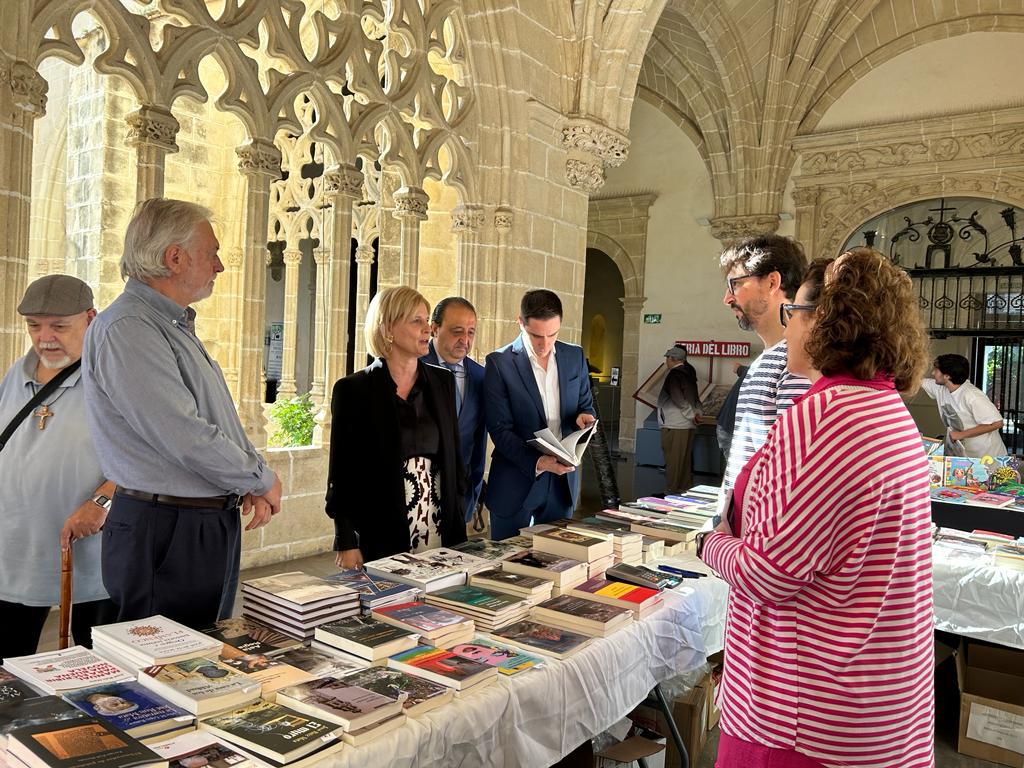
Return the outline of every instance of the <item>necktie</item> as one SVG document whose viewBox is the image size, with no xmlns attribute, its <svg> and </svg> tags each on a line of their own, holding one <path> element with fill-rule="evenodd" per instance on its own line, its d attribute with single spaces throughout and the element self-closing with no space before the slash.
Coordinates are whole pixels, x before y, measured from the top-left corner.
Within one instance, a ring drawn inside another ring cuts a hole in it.
<svg viewBox="0 0 1024 768">
<path fill-rule="evenodd" d="M 444 362 L 445 367 L 452 371 L 455 381 L 456 406 L 457 416 L 461 415 L 463 396 L 459 386 L 459 380 L 462 366 L 458 364 Z"/>
</svg>

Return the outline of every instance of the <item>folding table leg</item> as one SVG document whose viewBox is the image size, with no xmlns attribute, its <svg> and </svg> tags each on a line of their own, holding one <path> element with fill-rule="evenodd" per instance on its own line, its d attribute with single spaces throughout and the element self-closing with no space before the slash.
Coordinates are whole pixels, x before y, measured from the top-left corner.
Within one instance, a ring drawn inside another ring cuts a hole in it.
<svg viewBox="0 0 1024 768">
<path fill-rule="evenodd" d="M 645 758 L 639 757 L 636 761 L 639 767 L 640 768 L 648 768 L 648 766 L 647 762 Z"/>
<path fill-rule="evenodd" d="M 664 715 L 669 728 L 671 737 L 675 743 L 681 759 L 681 768 L 689 768 L 689 758 L 685 745 L 674 720 L 671 709 L 659 685 L 655 685 L 652 691 L 657 701 L 657 705 Z"/>
</svg>

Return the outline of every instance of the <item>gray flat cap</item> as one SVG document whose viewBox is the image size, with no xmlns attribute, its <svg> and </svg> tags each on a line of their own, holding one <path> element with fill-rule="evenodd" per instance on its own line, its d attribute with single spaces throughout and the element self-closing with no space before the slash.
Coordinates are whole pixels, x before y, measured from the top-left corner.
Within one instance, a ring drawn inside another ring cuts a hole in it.
<svg viewBox="0 0 1024 768">
<path fill-rule="evenodd" d="M 69 275 L 49 275 L 37 279 L 29 285 L 17 310 L 22 315 L 44 315 L 64 316 L 75 315 L 93 308 L 94 302 L 92 290 L 84 281 Z"/>
<path fill-rule="evenodd" d="M 664 357 L 670 358 L 676 360 L 687 360 L 687 355 L 686 348 L 680 345 L 676 345 L 665 352 Z"/>
</svg>

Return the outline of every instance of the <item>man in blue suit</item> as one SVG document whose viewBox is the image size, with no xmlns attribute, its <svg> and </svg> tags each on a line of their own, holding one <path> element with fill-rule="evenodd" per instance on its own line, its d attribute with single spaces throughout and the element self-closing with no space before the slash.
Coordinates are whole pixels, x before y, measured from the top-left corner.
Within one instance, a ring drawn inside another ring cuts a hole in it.
<svg viewBox="0 0 1024 768">
<path fill-rule="evenodd" d="M 434 309 L 431 319 L 432 336 L 429 353 L 420 358 L 426 363 L 445 367 L 453 371 L 456 379 L 456 410 L 458 417 L 461 456 L 468 481 L 468 489 L 464 500 L 465 522 L 470 523 L 482 490 L 486 452 L 486 428 L 484 410 L 484 368 L 469 357 L 474 342 L 477 317 L 474 306 L 463 297 L 447 297 L 439 302 Z"/>
<path fill-rule="evenodd" d="M 487 505 L 491 513 L 492 539 L 499 540 L 516 535 L 519 529 L 537 523 L 572 516 L 579 490 L 579 478 L 573 467 L 564 465 L 527 444 L 536 431 L 548 427 L 559 439 L 595 421 L 588 371 L 582 347 L 557 341 L 561 325 L 562 307 L 559 297 L 549 290 L 530 290 L 522 297 L 519 320 L 521 334 L 514 342 L 486 356 L 485 397 L 487 404 L 487 427 L 495 446 L 489 475 Z"/>
</svg>

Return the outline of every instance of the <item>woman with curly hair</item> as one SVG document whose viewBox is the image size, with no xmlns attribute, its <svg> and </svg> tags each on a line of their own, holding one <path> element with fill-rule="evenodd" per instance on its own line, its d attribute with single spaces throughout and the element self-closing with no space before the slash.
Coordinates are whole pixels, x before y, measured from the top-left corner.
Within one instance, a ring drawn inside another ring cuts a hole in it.
<svg viewBox="0 0 1024 768">
<path fill-rule="evenodd" d="M 856 248 L 831 261 L 814 261 L 792 304 L 782 305 L 791 370 L 812 380 L 812 388 L 774 424 L 766 442 L 738 476 L 728 516 L 718 528 L 698 537 L 698 555 L 731 585 L 726 634 L 725 670 L 719 696 L 722 718 L 717 768 L 804 768 L 848 766 L 879 768 L 932 768 L 934 722 L 929 478 L 918 431 L 899 394 L 916 390 L 928 361 L 927 339 L 909 276 L 873 249 Z"/>
</svg>

